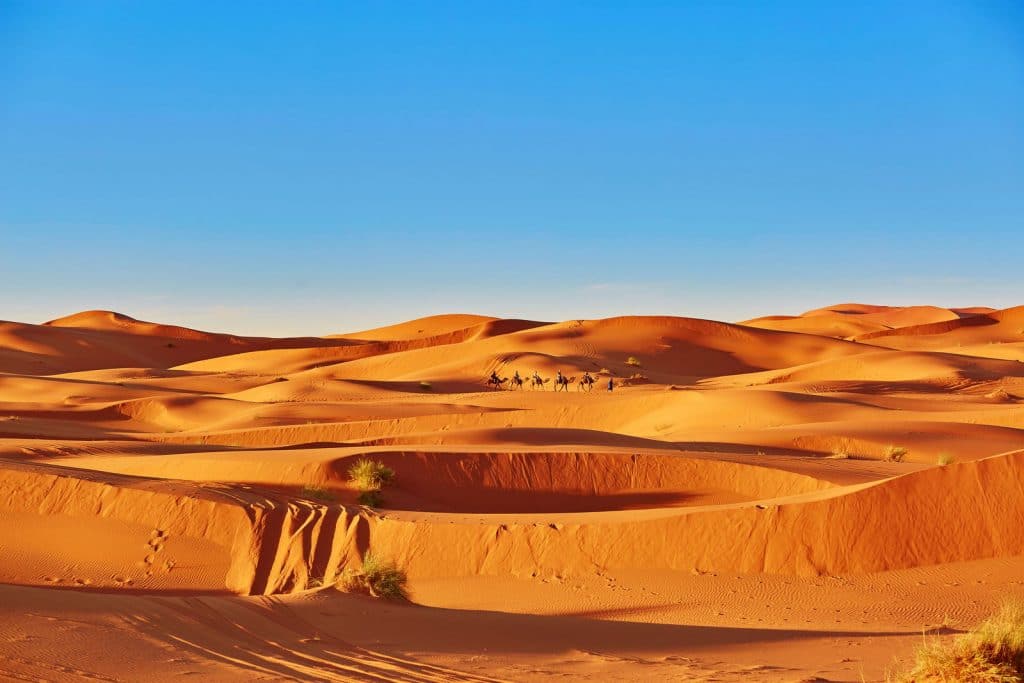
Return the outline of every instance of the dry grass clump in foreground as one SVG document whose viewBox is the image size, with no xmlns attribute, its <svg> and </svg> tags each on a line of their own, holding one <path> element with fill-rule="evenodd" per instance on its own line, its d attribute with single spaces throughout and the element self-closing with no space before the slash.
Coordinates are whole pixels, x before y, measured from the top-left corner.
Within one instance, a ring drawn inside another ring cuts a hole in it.
<svg viewBox="0 0 1024 683">
<path fill-rule="evenodd" d="M 843 459 L 850 459 L 851 455 L 844 449 L 836 449 L 832 451 L 831 455 L 827 456 L 828 459 L 834 459 L 838 460 Z"/>
<path fill-rule="evenodd" d="M 892 683 L 1017 683 L 1024 681 L 1024 601 L 1015 600 L 1004 603 L 997 613 L 968 633 L 959 636 L 950 644 L 945 645 L 935 642 L 927 642 L 917 651 L 913 668 L 888 680 Z"/>
<path fill-rule="evenodd" d="M 362 567 L 357 570 L 346 570 L 338 581 L 337 586 L 340 590 L 351 592 L 364 592 L 374 597 L 396 600 L 408 600 L 407 581 L 407 575 L 392 561 L 387 561 L 368 551 L 364 557 Z"/>
<path fill-rule="evenodd" d="M 893 445 L 886 446 L 884 453 L 884 459 L 888 462 L 903 462 L 908 452 L 908 451 L 905 447 Z"/>
<path fill-rule="evenodd" d="M 942 453 L 938 455 L 937 464 L 943 466 L 949 465 L 955 463 L 955 457 L 948 453 Z"/>
</svg>

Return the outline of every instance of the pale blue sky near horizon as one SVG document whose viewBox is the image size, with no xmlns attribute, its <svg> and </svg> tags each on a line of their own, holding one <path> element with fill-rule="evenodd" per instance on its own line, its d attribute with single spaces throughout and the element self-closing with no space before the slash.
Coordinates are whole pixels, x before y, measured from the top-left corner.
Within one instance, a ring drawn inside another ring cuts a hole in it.
<svg viewBox="0 0 1024 683">
<path fill-rule="evenodd" d="M 1009 0 L 910 0 L 903 2 L 529 2 L 275 3 L 123 2 L 0 2 L 0 318 L 38 322 L 88 308 L 113 309 L 139 318 L 252 334 L 329 334 L 447 311 L 552 320 L 632 314 L 668 314 L 736 320 L 845 302 L 1007 307 L 1024 301 L 1024 3 Z"/>
</svg>

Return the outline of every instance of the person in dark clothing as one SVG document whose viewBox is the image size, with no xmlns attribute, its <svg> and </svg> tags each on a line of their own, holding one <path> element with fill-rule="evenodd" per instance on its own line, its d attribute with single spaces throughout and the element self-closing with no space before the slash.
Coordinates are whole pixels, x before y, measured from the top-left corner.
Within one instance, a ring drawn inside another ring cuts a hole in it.
<svg viewBox="0 0 1024 683">
<path fill-rule="evenodd" d="M 608 392 L 612 392 L 614 388 L 614 382 L 612 378 L 609 378 L 608 382 L 607 387 Z"/>
</svg>

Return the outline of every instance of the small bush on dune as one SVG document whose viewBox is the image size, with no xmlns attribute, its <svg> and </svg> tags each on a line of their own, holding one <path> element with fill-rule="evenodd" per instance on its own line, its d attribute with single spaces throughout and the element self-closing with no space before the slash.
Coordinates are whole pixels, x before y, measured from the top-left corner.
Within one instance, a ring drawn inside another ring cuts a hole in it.
<svg viewBox="0 0 1024 683">
<path fill-rule="evenodd" d="M 635 356 L 631 356 L 627 358 L 626 363 L 628 365 L 636 367 L 640 367 L 641 363 L 639 359 Z"/>
<path fill-rule="evenodd" d="M 362 505 L 369 507 L 379 507 L 382 503 L 382 498 L 379 491 L 362 491 L 356 500 Z"/>
<path fill-rule="evenodd" d="M 1010 601 L 1003 604 L 999 611 L 972 631 L 955 638 L 952 643 L 945 645 L 935 642 L 927 642 L 917 651 L 913 668 L 889 679 L 893 683 L 953 682 L 964 683 L 1017 683 L 1024 680 L 1024 601 Z"/>
<path fill-rule="evenodd" d="M 392 561 L 385 561 L 374 554 L 368 552 L 364 559 L 362 570 L 371 595 L 388 599 L 407 599 L 407 575 Z"/>
<path fill-rule="evenodd" d="M 943 466 L 949 465 L 955 463 L 955 457 L 948 453 L 943 453 L 938 455 L 937 464 Z"/>
<path fill-rule="evenodd" d="M 845 450 L 841 449 L 837 449 L 832 451 L 831 455 L 827 456 L 830 459 L 850 459 L 851 455 Z"/>
<path fill-rule="evenodd" d="M 408 600 L 407 575 L 392 561 L 387 561 L 371 552 L 367 552 L 360 569 L 347 571 L 342 574 L 337 583 L 339 589 L 349 591 L 364 591 L 374 597 L 395 600 Z"/>
<path fill-rule="evenodd" d="M 305 485 L 302 490 L 301 493 L 303 497 L 309 498 L 322 501 L 333 501 L 334 497 L 331 493 L 322 488 L 309 485 Z"/>
<path fill-rule="evenodd" d="M 381 463 L 367 458 L 361 458 L 349 468 L 349 479 L 362 491 L 378 491 L 394 478 L 394 471 Z"/>
<path fill-rule="evenodd" d="M 908 451 L 905 447 L 893 445 L 886 446 L 884 453 L 884 457 L 885 461 L 898 463 L 903 462 L 908 452 Z"/>
</svg>

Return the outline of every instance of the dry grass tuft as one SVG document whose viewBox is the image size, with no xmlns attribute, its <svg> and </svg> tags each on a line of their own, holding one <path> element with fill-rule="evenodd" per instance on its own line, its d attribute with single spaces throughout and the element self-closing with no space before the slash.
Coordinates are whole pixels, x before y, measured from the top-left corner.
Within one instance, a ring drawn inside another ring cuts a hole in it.
<svg viewBox="0 0 1024 683">
<path fill-rule="evenodd" d="M 1009 601 L 1004 603 L 997 613 L 971 631 L 955 638 L 952 643 L 946 644 L 927 640 L 917 651 L 913 668 L 888 679 L 892 683 L 956 682 L 961 683 L 1018 683 L 1024 680 L 1024 601 Z"/>
<path fill-rule="evenodd" d="M 903 462 L 908 452 L 908 451 L 905 447 L 893 445 L 886 446 L 883 457 L 885 461 L 898 463 Z"/>
<path fill-rule="evenodd" d="M 335 500 L 334 496 L 329 492 L 322 488 L 309 485 L 302 487 L 301 494 L 303 497 L 325 502 L 330 502 Z"/>
<path fill-rule="evenodd" d="M 390 468 L 377 461 L 366 458 L 361 458 L 349 468 L 349 478 L 360 491 L 378 491 L 394 478 L 394 471 Z"/>
<path fill-rule="evenodd" d="M 364 557 L 362 567 L 357 570 L 348 570 L 342 574 L 336 585 L 341 590 L 349 592 L 364 592 L 374 597 L 395 600 L 408 600 L 407 577 L 404 571 L 397 567 L 396 563 L 382 559 L 372 552 L 368 552 Z"/>
</svg>

